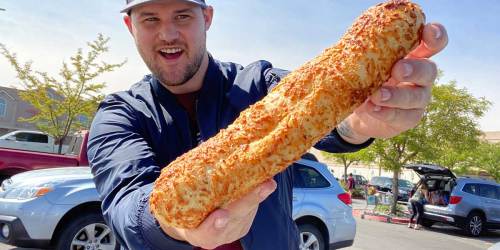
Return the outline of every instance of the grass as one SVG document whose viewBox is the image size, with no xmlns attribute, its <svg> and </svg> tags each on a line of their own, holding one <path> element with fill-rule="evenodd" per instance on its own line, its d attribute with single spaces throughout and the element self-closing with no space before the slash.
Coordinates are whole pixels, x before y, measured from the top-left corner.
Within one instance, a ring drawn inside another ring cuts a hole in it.
<svg viewBox="0 0 500 250">
<path fill-rule="evenodd" d="M 391 206 L 389 205 L 377 205 L 377 206 L 374 211 L 375 212 L 379 214 L 388 215 L 390 215 Z M 404 217 L 406 215 L 404 211 L 408 210 L 407 209 L 405 206 L 401 205 L 398 204 L 397 207 L 396 216 Z"/>
</svg>

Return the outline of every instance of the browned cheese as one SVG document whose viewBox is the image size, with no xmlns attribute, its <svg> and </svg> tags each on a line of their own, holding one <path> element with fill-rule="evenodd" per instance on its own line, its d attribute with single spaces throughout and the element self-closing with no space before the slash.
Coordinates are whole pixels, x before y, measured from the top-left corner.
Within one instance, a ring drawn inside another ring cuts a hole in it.
<svg viewBox="0 0 500 250">
<path fill-rule="evenodd" d="M 425 16 L 418 5 L 405 1 L 390 1 L 371 8 L 361 15 L 338 43 L 292 72 L 286 77 L 263 99 L 242 112 L 233 124 L 199 146 L 181 156 L 164 168 L 154 187 L 150 200 L 151 211 L 158 220 L 165 225 L 183 228 L 196 228 L 212 211 L 240 198 L 254 189 L 260 184 L 287 168 L 318 141 L 333 130 L 335 126 L 349 115 L 386 81 L 390 78 L 392 66 L 418 45 L 425 21 Z"/>
</svg>

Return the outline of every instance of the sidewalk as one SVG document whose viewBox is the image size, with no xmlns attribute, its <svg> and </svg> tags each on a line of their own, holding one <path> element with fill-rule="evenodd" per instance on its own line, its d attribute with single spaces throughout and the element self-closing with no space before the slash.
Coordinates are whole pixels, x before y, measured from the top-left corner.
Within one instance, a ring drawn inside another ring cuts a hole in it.
<svg viewBox="0 0 500 250">
<path fill-rule="evenodd" d="M 366 201 L 364 200 L 356 199 L 352 199 L 353 212 L 353 216 L 363 219 L 388 223 L 399 224 L 408 224 L 409 222 L 409 218 L 392 216 L 389 215 L 377 214 L 372 211 L 366 209 Z"/>
</svg>

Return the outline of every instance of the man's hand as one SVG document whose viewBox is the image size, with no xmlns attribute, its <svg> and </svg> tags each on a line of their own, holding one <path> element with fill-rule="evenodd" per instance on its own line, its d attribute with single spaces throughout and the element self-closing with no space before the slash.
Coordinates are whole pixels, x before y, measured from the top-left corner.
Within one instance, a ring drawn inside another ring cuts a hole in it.
<svg viewBox="0 0 500 250">
<path fill-rule="evenodd" d="M 371 138 L 389 138 L 397 135 L 418 125 L 431 99 L 431 88 L 437 76 L 437 67 L 434 62 L 428 59 L 445 48 L 448 42 L 448 38 L 446 30 L 441 24 L 433 23 L 425 25 L 423 33 L 423 39 L 418 47 L 414 50 L 405 58 L 397 62 L 393 67 L 391 78 L 373 95 L 367 99 L 365 103 L 355 110 L 356 111 L 337 126 L 337 130 L 342 137 L 347 141 L 354 144 L 360 144 Z"/>
<path fill-rule="evenodd" d="M 276 182 L 272 179 L 262 184 L 241 199 L 231 203 L 227 207 L 215 210 L 195 229 L 182 229 L 170 227 L 161 224 L 162 229 L 170 236 L 175 239 L 188 242 L 189 244 L 206 249 L 212 249 L 224 244 L 230 243 L 238 240 L 247 234 L 252 224 L 257 212 L 259 204 L 265 200 L 276 188 Z"/>
</svg>

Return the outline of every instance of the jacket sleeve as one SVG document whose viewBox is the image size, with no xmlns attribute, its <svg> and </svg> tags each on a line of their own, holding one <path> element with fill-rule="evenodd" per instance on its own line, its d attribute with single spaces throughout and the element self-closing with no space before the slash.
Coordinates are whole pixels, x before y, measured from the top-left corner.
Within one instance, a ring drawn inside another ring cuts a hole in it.
<svg viewBox="0 0 500 250">
<path fill-rule="evenodd" d="M 150 212 L 149 205 L 149 199 L 154 181 L 160 176 L 160 167 L 155 164 L 155 155 L 146 141 L 135 110 L 119 96 L 109 96 L 102 102 L 91 127 L 88 145 L 88 156 L 95 183 L 102 202 L 102 209 L 105 220 L 112 229 L 121 245 L 127 249 L 193 249 L 189 244 L 175 240 L 164 233 L 155 219 Z"/>
<path fill-rule="evenodd" d="M 373 143 L 374 139 L 372 138 L 362 144 L 352 144 L 344 140 L 338 133 L 335 128 L 332 132 L 323 138 L 314 145 L 316 149 L 324 151 L 331 153 L 345 153 L 354 152 L 358 151 L 367 147 Z"/>
<path fill-rule="evenodd" d="M 367 147 L 373 143 L 374 139 L 372 138 L 362 144 L 358 145 L 352 144 L 344 140 L 338 133 L 335 128 L 331 133 L 326 136 L 314 145 L 316 149 L 332 153 L 342 153 L 355 152 Z M 264 73 L 265 78 L 268 91 L 275 87 L 286 75 L 291 72 L 285 70 L 274 68 L 268 68 Z"/>
</svg>

